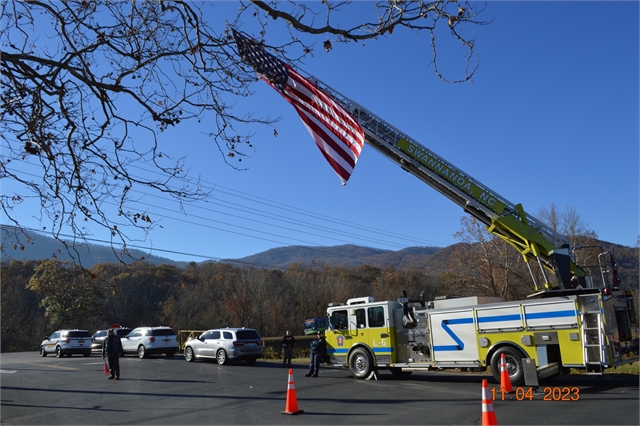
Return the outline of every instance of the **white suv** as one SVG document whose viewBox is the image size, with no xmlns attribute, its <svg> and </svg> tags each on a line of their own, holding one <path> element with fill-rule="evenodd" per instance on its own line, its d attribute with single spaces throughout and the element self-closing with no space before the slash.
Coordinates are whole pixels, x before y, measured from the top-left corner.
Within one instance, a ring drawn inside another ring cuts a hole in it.
<svg viewBox="0 0 640 426">
<path fill-rule="evenodd" d="M 198 337 L 194 339 L 189 339 L 185 345 L 184 354 L 186 361 L 193 362 L 197 358 L 211 358 L 216 360 L 218 364 L 226 364 L 228 360 L 245 360 L 248 365 L 253 365 L 263 354 L 263 343 L 262 339 L 255 329 L 245 328 L 225 328 L 208 330 Z"/>
<path fill-rule="evenodd" d="M 176 333 L 169 327 L 164 326 L 162 327 L 139 327 L 134 329 L 127 335 L 121 338 L 122 345 L 124 353 L 137 353 L 140 358 L 144 358 L 151 354 L 158 354 L 163 353 L 168 357 L 172 357 L 178 350 L 178 343 Z"/>
<path fill-rule="evenodd" d="M 86 330 L 72 329 L 74 330 L 59 330 L 48 336 L 42 342 L 40 346 L 40 356 L 45 357 L 50 353 L 55 353 L 56 357 L 61 357 L 64 355 L 70 356 L 73 354 L 81 354 L 86 357 L 91 355 L 91 334 Z"/>
</svg>

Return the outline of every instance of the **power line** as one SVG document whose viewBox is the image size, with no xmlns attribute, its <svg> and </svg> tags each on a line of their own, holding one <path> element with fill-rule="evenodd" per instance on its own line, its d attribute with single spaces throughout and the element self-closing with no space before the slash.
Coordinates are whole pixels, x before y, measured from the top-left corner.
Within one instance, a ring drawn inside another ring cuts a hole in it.
<svg viewBox="0 0 640 426">
<path fill-rule="evenodd" d="M 272 269 L 281 270 L 278 266 L 270 264 L 265 264 L 261 263 L 244 261 L 239 259 L 225 259 L 212 256 L 190 253 L 180 251 L 161 249 L 133 244 L 127 244 L 127 248 L 132 248 L 142 250 L 147 250 L 152 256 L 151 252 L 160 252 L 200 258 L 233 264 L 240 264 L 251 267 L 256 267 L 266 269 Z M 112 246 L 112 242 L 95 238 L 85 237 L 82 239 L 84 240 L 96 243 L 102 243 L 108 246 Z M 323 249 L 322 247 L 315 248 L 311 247 L 312 250 L 332 254 L 336 251 L 334 247 L 333 251 Z M 30 228 L 25 228 L 27 231 L 46 236 L 44 233 L 38 230 Z M 383 268 L 389 265 L 385 264 L 376 264 L 367 264 L 366 265 Z M 62 237 L 66 237 L 72 239 L 76 237 L 75 235 L 67 234 L 58 234 Z M 302 272 L 307 272 L 310 270 L 302 269 L 303 270 L 293 269 L 293 271 Z M 408 269 L 423 272 L 416 268 L 408 268 Z M 345 257 L 350 257 L 357 260 L 355 256 L 342 256 Z M 121 249 L 124 248 L 120 245 L 115 245 Z M 290 267 L 286 270 L 292 270 Z"/>
<path fill-rule="evenodd" d="M 259 203 L 292 212 L 297 213 L 301 211 L 314 217 L 340 224 L 354 228 L 363 230 L 366 232 L 391 235 L 398 240 L 407 239 L 414 244 L 416 243 L 426 245 L 424 242 L 410 237 L 402 236 L 397 236 L 396 234 L 392 234 L 373 228 L 366 228 L 356 224 L 333 218 L 327 218 L 327 216 L 318 215 L 305 210 L 296 208 L 273 202 L 267 200 L 267 203 L 259 202 Z M 287 218 L 281 219 L 284 217 L 280 215 L 275 215 L 277 220 L 282 220 L 285 222 L 291 222 L 291 220 L 300 224 L 320 230 L 326 230 L 327 232 L 340 233 L 343 235 L 349 235 L 359 239 L 362 239 L 383 244 L 389 246 L 406 247 L 406 244 L 399 244 L 355 234 L 336 229 L 320 227 L 315 225 Z M 174 199 L 162 197 L 153 194 L 149 194 L 139 191 L 133 191 L 141 194 L 144 196 L 149 196 L 158 198 L 168 202 L 178 202 Z M 289 228 L 289 230 L 296 232 L 304 233 L 324 238 L 334 239 L 334 237 L 321 236 L 316 234 L 312 234 L 301 230 L 293 230 Z M 234 196 L 254 202 L 251 198 L 243 197 L 228 192 L 217 190 L 220 192 L 232 196 Z M 211 211 L 221 213 L 221 212 L 205 208 L 194 204 L 190 204 L 192 207 Z M 216 187 L 228 189 L 232 191 L 236 191 L 234 190 L 220 185 L 210 184 L 214 186 L 210 189 L 214 190 Z M 262 200 L 266 200 L 266 199 L 237 191 L 238 193 Z M 136 166 L 131 166 L 132 168 L 136 168 L 153 173 L 159 173 L 154 171 L 150 171 L 146 169 Z M 255 208 L 248 212 L 251 214 L 260 215 L 259 213 L 255 213 Z M 265 224 L 271 226 L 281 226 L 262 222 Z M 191 223 L 199 227 L 200 223 Z M 237 226 L 237 225 L 226 223 L 225 224 L 232 226 Z M 337 241 L 344 242 L 346 240 L 336 239 Z M 30 175 L 36 178 L 40 177 L 36 175 Z M 228 203 L 237 206 L 239 206 L 236 203 Z M 207 218 L 201 218 L 205 220 L 211 220 Z M 437 243 L 440 247 L 444 245 Z M 247 237 L 253 237 L 251 234 Z M 206 202 L 211 203 L 208 199 Z M 236 209 L 235 207 L 231 207 L 232 209 Z M 285 208 L 280 207 L 285 206 Z"/>
</svg>

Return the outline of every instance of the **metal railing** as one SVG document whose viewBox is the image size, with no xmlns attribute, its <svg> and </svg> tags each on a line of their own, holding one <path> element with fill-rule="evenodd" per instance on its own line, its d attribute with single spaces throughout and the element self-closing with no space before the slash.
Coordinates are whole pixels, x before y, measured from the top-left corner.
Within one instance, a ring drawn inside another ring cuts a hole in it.
<svg viewBox="0 0 640 426">
<path fill-rule="evenodd" d="M 179 333 L 179 339 L 178 343 L 180 352 L 182 352 L 185 344 L 189 339 L 198 337 L 198 336 L 206 331 L 207 330 L 180 330 Z"/>
</svg>

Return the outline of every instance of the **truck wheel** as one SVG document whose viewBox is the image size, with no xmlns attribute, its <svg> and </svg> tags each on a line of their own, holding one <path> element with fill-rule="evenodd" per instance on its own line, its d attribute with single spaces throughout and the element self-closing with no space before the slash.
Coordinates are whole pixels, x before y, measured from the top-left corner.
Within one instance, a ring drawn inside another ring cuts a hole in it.
<svg viewBox="0 0 640 426">
<path fill-rule="evenodd" d="M 349 358 L 349 369 L 353 377 L 360 379 L 364 379 L 370 375 L 373 367 L 371 358 L 369 354 L 366 350 L 360 349 L 355 349 L 352 353 Z"/>
<path fill-rule="evenodd" d="M 493 377 L 499 383 L 501 383 L 501 375 L 500 371 L 501 365 L 501 354 L 505 355 L 505 361 L 512 386 L 521 386 L 524 382 L 524 374 L 522 360 L 523 356 L 522 353 L 515 349 L 510 347 L 504 347 L 497 350 L 492 357 L 490 366 Z"/>
</svg>

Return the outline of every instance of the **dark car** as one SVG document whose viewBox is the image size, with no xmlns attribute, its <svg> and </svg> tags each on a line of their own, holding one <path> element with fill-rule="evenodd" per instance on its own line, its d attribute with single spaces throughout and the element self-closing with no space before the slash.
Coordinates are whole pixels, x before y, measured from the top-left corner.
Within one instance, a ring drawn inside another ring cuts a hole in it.
<svg viewBox="0 0 640 426">
<path fill-rule="evenodd" d="M 102 351 L 103 343 L 107 336 L 108 330 L 100 330 L 95 332 L 91 338 L 91 347 L 92 351 Z M 116 335 L 122 339 L 124 337 L 129 334 L 133 328 L 121 327 L 119 328 L 115 328 L 113 329 Z M 121 353 L 120 356 L 124 356 L 124 353 Z"/>
</svg>

